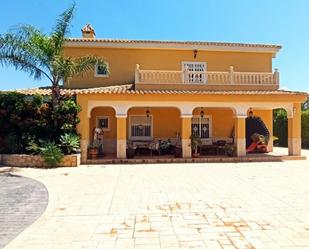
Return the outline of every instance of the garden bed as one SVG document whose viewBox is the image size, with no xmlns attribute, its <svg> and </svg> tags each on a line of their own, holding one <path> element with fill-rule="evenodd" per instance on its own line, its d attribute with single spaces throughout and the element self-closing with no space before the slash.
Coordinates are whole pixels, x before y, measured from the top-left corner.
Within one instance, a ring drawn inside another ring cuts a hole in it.
<svg viewBox="0 0 309 249">
<path fill-rule="evenodd" d="M 3 154 L 1 155 L 0 156 L 0 164 L 2 165 L 16 167 L 32 167 L 41 168 L 50 167 L 49 165 L 45 163 L 43 157 L 39 155 L 16 154 Z M 74 154 L 70 155 L 65 155 L 61 161 L 57 166 L 60 167 L 76 167 L 80 165 L 80 154 Z"/>
</svg>

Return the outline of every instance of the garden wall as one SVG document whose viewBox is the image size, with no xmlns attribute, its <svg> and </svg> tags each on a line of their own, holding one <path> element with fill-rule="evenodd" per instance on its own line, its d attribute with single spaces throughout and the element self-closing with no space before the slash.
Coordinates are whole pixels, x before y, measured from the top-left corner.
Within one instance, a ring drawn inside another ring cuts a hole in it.
<svg viewBox="0 0 309 249">
<path fill-rule="evenodd" d="M 48 166 L 44 161 L 44 160 L 41 156 L 37 155 L 15 154 L 4 154 L 0 155 L 0 164 L 7 166 L 18 167 L 35 167 L 39 168 L 48 167 Z M 71 155 L 65 155 L 58 167 L 75 167 L 80 165 L 80 154 L 75 154 Z"/>
</svg>

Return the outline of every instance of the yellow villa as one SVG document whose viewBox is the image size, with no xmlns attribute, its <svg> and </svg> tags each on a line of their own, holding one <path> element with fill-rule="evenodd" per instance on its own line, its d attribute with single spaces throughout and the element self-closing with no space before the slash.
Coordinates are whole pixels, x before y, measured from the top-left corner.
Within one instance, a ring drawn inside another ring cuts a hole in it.
<svg viewBox="0 0 309 249">
<path fill-rule="evenodd" d="M 108 70 L 96 67 L 93 72 L 71 79 L 64 84 L 64 88 L 75 89 L 76 98 L 81 107 L 79 130 L 81 137 L 81 157 L 84 164 L 89 159 L 88 146 L 100 135 L 104 156 L 111 158 L 124 159 L 128 157 L 128 148 L 134 149 L 148 147 L 150 151 L 158 149 L 158 141 L 168 141 L 179 149 L 182 158 L 192 158 L 191 134 L 200 138 L 200 147 L 206 149 L 220 148 L 220 144 L 234 144 L 237 157 L 246 157 L 251 136 L 248 132 L 247 120 L 250 115 L 256 117 L 268 132 L 268 151 L 272 151 L 273 109 L 284 108 L 288 115 L 288 152 L 290 156 L 301 156 L 301 105 L 306 99 L 305 93 L 280 90 L 279 73 L 277 69 L 273 69 L 272 62 L 281 48 L 277 45 L 212 42 L 131 40 L 96 39 L 94 29 L 88 24 L 82 29 L 82 38 L 68 38 L 65 47 L 65 54 L 73 57 L 90 54 L 103 57 L 108 65 Z M 96 134 L 96 128 L 100 128 L 101 134 Z"/>
</svg>

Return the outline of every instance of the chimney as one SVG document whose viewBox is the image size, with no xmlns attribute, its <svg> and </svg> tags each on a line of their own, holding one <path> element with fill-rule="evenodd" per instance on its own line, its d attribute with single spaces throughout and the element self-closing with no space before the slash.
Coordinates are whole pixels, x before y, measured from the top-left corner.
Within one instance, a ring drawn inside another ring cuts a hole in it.
<svg viewBox="0 0 309 249">
<path fill-rule="evenodd" d="M 82 36 L 83 38 L 87 38 L 94 39 L 95 37 L 95 33 L 94 29 L 90 24 L 86 24 L 81 30 L 82 32 Z"/>
</svg>

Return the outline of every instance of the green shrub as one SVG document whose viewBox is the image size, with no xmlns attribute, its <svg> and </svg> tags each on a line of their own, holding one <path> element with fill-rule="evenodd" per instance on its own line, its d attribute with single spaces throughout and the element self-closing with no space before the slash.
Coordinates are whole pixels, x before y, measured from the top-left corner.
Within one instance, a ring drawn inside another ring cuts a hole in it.
<svg viewBox="0 0 309 249">
<path fill-rule="evenodd" d="M 302 121 L 302 147 L 305 148 L 309 148 L 309 109 L 304 111 L 303 110 L 301 119 Z"/>
<path fill-rule="evenodd" d="M 58 165 L 61 161 L 64 156 L 59 147 L 53 142 L 47 142 L 40 148 L 41 152 L 40 153 L 44 159 L 45 162 L 50 166 L 54 167 Z"/>
<path fill-rule="evenodd" d="M 63 150 L 66 154 L 71 154 L 72 152 L 76 152 L 80 147 L 80 140 L 79 136 L 74 134 L 67 133 L 63 135 L 61 135 L 60 142 L 61 146 Z"/>
<path fill-rule="evenodd" d="M 79 122 L 78 113 L 80 110 L 80 106 L 75 103 L 74 97 L 70 96 L 61 96 L 61 100 L 56 110 L 52 109 L 51 97 L 38 95 L 30 96 L 18 93 L 13 92 L 9 93 L 0 93 L 0 153 L 32 153 L 37 154 L 38 152 L 36 148 L 30 146 L 36 144 L 39 146 L 43 146 L 41 141 L 60 141 L 61 134 L 68 133 L 77 135 L 77 131 L 76 127 Z"/>
<path fill-rule="evenodd" d="M 283 109 L 276 109 L 278 110 L 274 110 L 273 117 L 273 135 L 279 138 L 278 145 L 282 147 L 287 147 L 288 143 L 288 125 L 287 114 L 285 110 Z"/>
<path fill-rule="evenodd" d="M 30 141 L 28 144 L 28 147 L 27 145 L 26 150 L 32 154 L 35 154 L 36 155 L 41 153 L 41 148 L 43 148 L 39 145 L 40 144 L 34 141 Z M 38 141 L 41 142 L 42 144 L 42 141 Z"/>
<path fill-rule="evenodd" d="M 19 141 L 18 136 L 14 133 L 12 132 L 7 134 L 4 139 L 4 146 L 3 151 L 4 153 L 13 154 L 18 153 L 20 150 L 19 145 Z"/>
</svg>

